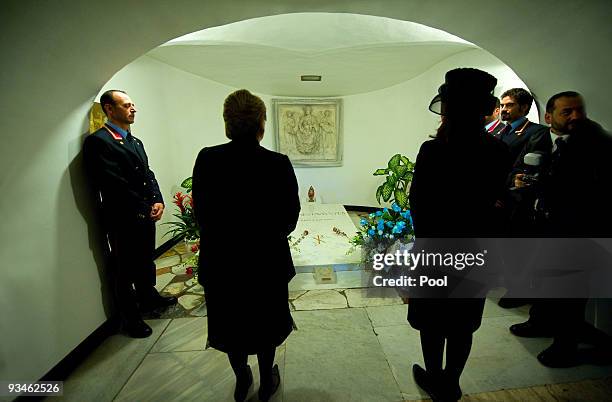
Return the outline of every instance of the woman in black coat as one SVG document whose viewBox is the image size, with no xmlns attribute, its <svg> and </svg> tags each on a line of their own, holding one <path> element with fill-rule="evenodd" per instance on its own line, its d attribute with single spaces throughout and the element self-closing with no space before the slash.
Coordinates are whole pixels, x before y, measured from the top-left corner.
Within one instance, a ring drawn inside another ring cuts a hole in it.
<svg viewBox="0 0 612 402">
<path fill-rule="evenodd" d="M 266 110 L 263 101 L 246 90 L 239 90 L 229 95 L 225 101 L 223 113 L 228 143 L 202 149 L 197 158 L 193 173 L 193 190 L 194 210 L 201 234 L 198 278 L 204 289 L 207 306 L 209 346 L 227 353 L 237 379 L 235 400 L 244 400 L 252 383 L 252 372 L 246 361 L 249 354 L 257 354 L 260 372 L 260 400 L 267 400 L 277 390 L 280 380 L 277 366 L 272 367 L 276 348 L 284 341 L 292 330 L 292 322 L 288 302 L 288 282 L 295 274 L 287 237 L 295 228 L 300 210 L 297 181 L 291 164 L 287 156 L 267 150 L 259 145 L 264 133 Z"/>
<path fill-rule="evenodd" d="M 456 69 L 446 73 L 446 81 L 430 105 L 430 109 L 442 115 L 442 123 L 435 137 L 422 145 L 417 157 L 410 193 L 410 202 L 416 240 L 415 250 L 430 252 L 472 252 L 477 244 L 472 238 L 492 236 L 498 233 L 496 203 L 503 196 L 505 179 L 510 168 L 509 154 L 505 145 L 484 131 L 484 116 L 494 109 L 495 98 L 491 95 L 497 80 L 483 71 L 472 69 Z M 452 268 L 448 288 L 442 291 L 422 292 L 419 297 L 410 297 L 408 317 L 411 326 L 419 330 L 426 371 L 417 365 L 412 366 L 415 380 L 435 400 L 458 400 L 461 396 L 459 379 L 471 350 L 472 335 L 480 326 L 485 300 L 482 296 L 465 298 L 471 294 L 475 296 L 483 291 L 482 286 L 475 282 L 463 279 Z M 460 288 L 464 289 L 460 294 L 462 298 L 451 298 L 448 294 Z M 441 369 L 446 342 L 446 368 Z M 443 267 L 428 267 L 430 273 Z"/>
</svg>

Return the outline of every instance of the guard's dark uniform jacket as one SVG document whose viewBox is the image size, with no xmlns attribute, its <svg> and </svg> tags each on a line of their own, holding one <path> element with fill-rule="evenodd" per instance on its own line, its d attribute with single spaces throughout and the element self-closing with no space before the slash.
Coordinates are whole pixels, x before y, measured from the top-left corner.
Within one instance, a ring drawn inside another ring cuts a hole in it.
<svg viewBox="0 0 612 402">
<path fill-rule="evenodd" d="M 118 219 L 148 219 L 153 204 L 164 202 L 154 173 L 150 170 L 146 153 L 142 142 L 130 134 L 125 139 L 110 126 L 106 125 L 86 138 L 84 145 L 84 159 L 96 187 L 101 193 L 102 197 L 101 206 L 104 212 L 104 216 L 114 222 Z"/>
<path fill-rule="evenodd" d="M 147 156 L 141 141 L 129 134 L 124 138 L 107 124 L 86 138 L 83 149 L 85 165 L 95 188 L 98 192 L 97 201 L 102 213 L 103 232 L 109 243 L 103 245 L 110 259 L 113 287 L 119 312 L 123 320 L 128 321 L 139 318 L 138 304 L 142 305 L 159 296 L 155 288 L 155 266 L 153 260 L 155 244 L 155 224 L 150 216 L 153 203 L 164 203 L 154 173 L 149 169 Z"/>
</svg>

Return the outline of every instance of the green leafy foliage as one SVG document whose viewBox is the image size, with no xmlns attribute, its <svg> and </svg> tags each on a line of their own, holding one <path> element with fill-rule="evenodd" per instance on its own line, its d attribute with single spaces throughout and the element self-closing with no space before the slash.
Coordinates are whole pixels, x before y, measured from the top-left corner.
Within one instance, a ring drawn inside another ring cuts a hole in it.
<svg viewBox="0 0 612 402">
<path fill-rule="evenodd" d="M 188 193 L 192 191 L 192 177 L 188 177 L 181 183 L 181 187 L 185 188 L 186 189 Z"/>
<path fill-rule="evenodd" d="M 385 182 L 378 187 L 376 191 L 376 198 L 378 203 L 381 204 L 381 197 L 384 202 L 394 203 L 395 202 L 401 209 L 409 209 L 409 202 L 407 193 L 413 176 L 414 168 L 414 163 L 409 160 L 409 158 L 400 154 L 395 154 L 390 159 L 386 168 L 379 168 L 372 174 L 375 176 L 386 176 Z"/>
</svg>

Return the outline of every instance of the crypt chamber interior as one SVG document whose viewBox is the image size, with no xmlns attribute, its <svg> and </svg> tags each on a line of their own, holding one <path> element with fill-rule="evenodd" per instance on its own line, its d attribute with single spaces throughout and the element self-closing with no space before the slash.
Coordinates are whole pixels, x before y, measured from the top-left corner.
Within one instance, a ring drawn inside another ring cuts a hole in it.
<svg viewBox="0 0 612 402">
<path fill-rule="evenodd" d="M 83 169 L 81 146 L 89 129 L 91 105 L 108 89 L 124 89 L 136 103 L 137 113 L 133 133 L 143 141 L 166 203 L 165 215 L 157 225 L 156 246 L 167 244 L 166 223 L 174 220 L 172 198 L 191 171 L 200 148 L 226 142 L 221 106 L 227 94 L 244 87 L 263 99 L 268 110 L 263 147 L 277 151 L 277 129 L 273 105 L 276 100 L 340 99 L 340 163 L 336 166 L 295 166 L 301 201 L 306 202 L 309 186 L 315 187 L 319 203 L 367 208 L 379 207 L 375 194 L 381 179 L 371 174 L 398 152 L 414 161 L 421 144 L 434 134 L 441 119 L 426 108 L 448 69 L 471 66 L 489 72 L 499 80 L 494 95 L 515 87 L 527 88 L 536 96 L 528 119 L 544 124 L 543 105 L 553 93 L 573 89 L 585 95 L 589 117 L 612 130 L 607 95 L 612 88 L 606 74 L 612 59 L 610 50 L 612 6 L 606 1 L 515 2 L 509 10 L 478 0 L 465 5 L 453 1 L 429 2 L 281 1 L 272 0 L 219 2 L 190 0 L 176 4 L 154 0 L 143 6 L 115 1 L 91 3 L 65 0 L 58 5 L 7 2 L 3 35 L 2 114 L 2 222 L 0 256 L 3 262 L 0 381 L 36 381 L 66 363 L 66 359 L 107 321 L 107 299 L 96 220 Z M 363 295 L 359 271 L 337 270 L 333 285 L 316 283 L 310 270 L 299 271 L 289 287 L 289 302 L 298 328 L 276 352 L 282 376 L 281 391 L 272 400 L 299 401 L 393 401 L 426 399 L 409 374 L 412 363 L 421 360 L 418 332 L 407 325 L 405 301 L 396 296 Z M 201 288 L 185 273 L 190 248 L 181 242 L 156 259 L 158 290 L 183 299 L 173 313 L 148 321 L 154 332 L 150 338 L 138 340 L 112 334 L 85 357 L 65 380 L 63 399 L 107 401 L 230 400 L 235 382 L 225 354 L 206 348 L 206 311 Z M 474 348 L 461 383 L 466 400 L 599 400 L 612 399 L 612 366 L 585 365 L 570 369 L 551 369 L 541 366 L 534 356 L 549 340 L 515 338 L 507 327 L 528 317 L 528 307 L 506 310 L 497 306 L 494 293 L 485 306 L 482 328 L 475 335 Z M 611 302 L 603 299 L 589 302 L 586 319 L 612 336 Z M 358 225 L 363 212 L 349 210 L 350 221 Z M 300 75 L 321 75 L 321 82 L 300 81 Z M 243 237 L 232 241 L 247 241 L 256 229 L 246 229 Z"/>
</svg>

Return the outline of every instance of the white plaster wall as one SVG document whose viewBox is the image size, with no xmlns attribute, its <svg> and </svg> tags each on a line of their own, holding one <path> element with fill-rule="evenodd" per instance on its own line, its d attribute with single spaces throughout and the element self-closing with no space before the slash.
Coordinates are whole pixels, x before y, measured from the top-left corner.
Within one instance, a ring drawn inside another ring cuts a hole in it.
<svg viewBox="0 0 612 402">
<path fill-rule="evenodd" d="M 467 66 L 480 68 L 490 72 L 499 79 L 496 95 L 508 88 L 525 85 L 510 69 L 493 56 L 482 50 L 476 49 L 463 52 L 444 60 L 413 80 L 374 92 L 343 97 L 344 164 L 340 167 L 309 168 L 299 167 L 295 168 L 303 199 L 310 185 L 314 186 L 323 202 L 356 205 L 376 206 L 375 189 L 381 182 L 381 178 L 372 176 L 373 171 L 380 167 L 384 167 L 391 156 L 399 152 L 414 160 L 421 143 L 434 133 L 440 118 L 426 108 L 449 69 Z M 226 142 L 222 117 L 222 105 L 226 96 L 236 89 L 180 70 L 144 55 L 121 70 L 99 92 L 114 88 L 126 90 L 137 105 L 138 113 L 132 132 L 144 141 L 152 168 L 156 174 L 168 208 L 160 224 L 171 219 L 174 208 L 170 201 L 180 182 L 191 174 L 195 158 L 201 147 Z M 273 122 L 268 120 L 263 145 L 275 150 Z M 158 245 L 167 229 L 165 225 L 158 226 Z M 272 96 L 259 93 L 270 109 Z M 529 117 L 538 122 L 537 112 L 534 106 Z"/>
</svg>

